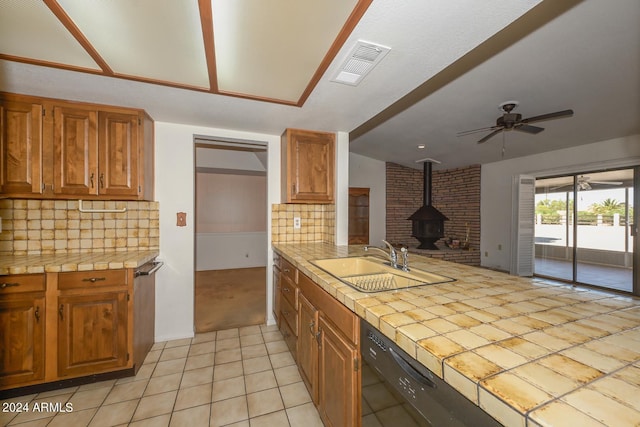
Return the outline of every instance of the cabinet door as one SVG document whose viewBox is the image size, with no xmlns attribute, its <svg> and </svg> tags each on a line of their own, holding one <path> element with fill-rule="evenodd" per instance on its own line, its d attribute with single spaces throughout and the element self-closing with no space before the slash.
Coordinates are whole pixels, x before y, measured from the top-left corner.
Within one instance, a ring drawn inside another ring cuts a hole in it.
<svg viewBox="0 0 640 427">
<path fill-rule="evenodd" d="M 0 192 L 7 194 L 42 194 L 42 110 L 42 105 L 25 102 L 1 101 L 0 108 Z"/>
<path fill-rule="evenodd" d="M 103 195 L 122 196 L 136 196 L 141 190 L 139 186 L 139 142 L 138 138 L 139 132 L 139 119 L 137 114 L 128 114 L 109 112 L 99 112 L 99 161 L 98 174 L 99 193 Z"/>
<path fill-rule="evenodd" d="M 281 318 L 280 314 L 281 310 L 281 281 L 280 277 L 281 273 L 279 268 L 275 264 L 273 267 L 273 288 L 272 292 L 273 304 L 273 314 L 277 324 L 279 327 Z"/>
<path fill-rule="evenodd" d="M 127 350 L 127 291 L 121 291 L 90 295 L 62 296 L 58 298 L 58 376 L 64 376 L 87 375 L 126 366 L 128 357 Z"/>
<path fill-rule="evenodd" d="M 359 363 L 359 357 L 357 349 L 344 338 L 321 314 L 318 319 L 320 336 L 318 384 L 319 400 L 318 409 L 324 424 L 331 427 L 358 426 L 360 422 L 359 399 L 360 376 L 357 370 Z"/>
<path fill-rule="evenodd" d="M 300 292 L 299 297 L 299 316 L 298 339 L 297 343 L 298 365 L 301 375 L 312 397 L 315 404 L 318 400 L 317 383 L 318 353 L 318 345 L 316 338 L 318 323 L 318 313 L 315 307 Z"/>
<path fill-rule="evenodd" d="M 44 312 L 45 304 L 43 295 L 35 296 L 27 294 L 18 297 L 0 300 L 0 388 L 11 385 L 16 385 L 44 379 Z"/>
<path fill-rule="evenodd" d="M 54 193 L 58 195 L 69 195 L 82 196 L 98 194 L 98 163 L 97 112 L 93 110 L 79 108 L 56 106 L 54 110 Z"/>
<path fill-rule="evenodd" d="M 283 182 L 285 186 L 283 193 L 286 202 L 315 203 L 333 203 L 334 195 L 335 135 L 331 133 L 288 129 L 283 136 L 282 140 L 284 157 L 286 157 L 286 168 L 282 167 L 286 176 Z"/>
</svg>

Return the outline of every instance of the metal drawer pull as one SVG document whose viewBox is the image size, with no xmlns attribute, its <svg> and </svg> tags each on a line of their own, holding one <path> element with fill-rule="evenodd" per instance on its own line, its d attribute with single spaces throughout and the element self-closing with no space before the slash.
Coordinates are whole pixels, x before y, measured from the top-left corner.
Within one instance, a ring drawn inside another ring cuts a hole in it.
<svg viewBox="0 0 640 427">
<path fill-rule="evenodd" d="M 81 280 L 84 282 L 89 282 L 94 283 L 98 281 L 104 281 L 107 279 L 104 277 L 93 277 L 89 278 L 85 278 Z"/>
<path fill-rule="evenodd" d="M 314 335 L 314 332 L 315 322 L 316 321 L 312 320 L 309 325 L 309 328 L 312 335 Z"/>
<path fill-rule="evenodd" d="M 59 311 L 60 320 L 64 320 L 64 304 L 60 304 Z"/>
<path fill-rule="evenodd" d="M 290 271 L 290 269 L 286 268 L 284 270 L 285 273 L 289 273 Z"/>
<path fill-rule="evenodd" d="M 90 176 L 90 182 L 91 188 L 94 188 L 94 173 L 92 172 Z"/>
<path fill-rule="evenodd" d="M 282 288 L 284 292 L 290 292 L 290 289 L 286 287 L 284 287 Z"/>
<path fill-rule="evenodd" d="M 99 177 L 100 187 L 100 188 L 104 188 L 104 173 L 101 173 Z"/>
<path fill-rule="evenodd" d="M 39 322 L 40 319 L 39 306 L 36 306 L 36 308 L 34 314 L 36 321 L 37 322 Z"/>
<path fill-rule="evenodd" d="M 0 285 L 0 289 L 4 289 L 8 287 L 16 287 L 20 285 L 19 283 L 1 283 Z"/>
</svg>

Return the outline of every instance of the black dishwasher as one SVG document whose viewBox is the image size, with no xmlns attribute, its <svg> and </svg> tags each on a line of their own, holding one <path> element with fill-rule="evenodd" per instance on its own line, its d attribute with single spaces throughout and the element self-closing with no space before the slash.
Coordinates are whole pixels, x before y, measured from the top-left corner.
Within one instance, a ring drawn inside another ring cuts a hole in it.
<svg viewBox="0 0 640 427">
<path fill-rule="evenodd" d="M 361 341 L 363 368 L 362 373 L 362 427 L 374 426 L 384 426 L 455 427 L 498 427 L 502 425 L 444 381 L 410 356 L 366 321 L 361 320 Z"/>
</svg>

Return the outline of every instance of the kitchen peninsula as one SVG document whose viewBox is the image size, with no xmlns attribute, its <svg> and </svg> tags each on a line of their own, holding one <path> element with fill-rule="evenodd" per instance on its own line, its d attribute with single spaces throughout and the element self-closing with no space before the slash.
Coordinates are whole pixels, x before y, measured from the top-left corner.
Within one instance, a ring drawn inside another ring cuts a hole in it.
<svg viewBox="0 0 640 427">
<path fill-rule="evenodd" d="M 545 280 L 518 277 L 491 270 L 411 255 L 410 267 L 455 278 L 456 282 L 437 284 L 404 290 L 366 294 L 349 287 L 310 263 L 317 259 L 366 255 L 361 247 L 337 246 L 325 243 L 274 244 L 274 251 L 281 256 L 347 308 L 374 326 L 409 354 L 501 423 L 508 426 L 628 426 L 640 423 L 640 406 L 635 398 L 640 390 L 640 300 L 630 296 L 583 288 Z"/>
</svg>

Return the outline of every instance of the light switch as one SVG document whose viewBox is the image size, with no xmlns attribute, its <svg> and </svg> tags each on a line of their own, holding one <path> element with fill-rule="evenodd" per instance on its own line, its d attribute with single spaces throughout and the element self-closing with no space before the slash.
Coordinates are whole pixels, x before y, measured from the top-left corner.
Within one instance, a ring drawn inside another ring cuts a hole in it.
<svg viewBox="0 0 640 427">
<path fill-rule="evenodd" d="M 184 212 L 178 212 L 177 215 L 177 226 L 182 227 L 186 226 L 186 213 Z"/>
</svg>

